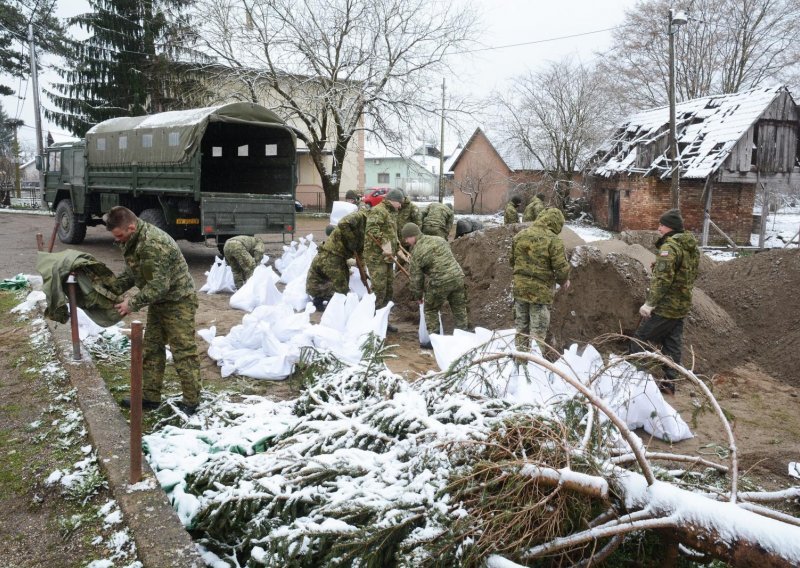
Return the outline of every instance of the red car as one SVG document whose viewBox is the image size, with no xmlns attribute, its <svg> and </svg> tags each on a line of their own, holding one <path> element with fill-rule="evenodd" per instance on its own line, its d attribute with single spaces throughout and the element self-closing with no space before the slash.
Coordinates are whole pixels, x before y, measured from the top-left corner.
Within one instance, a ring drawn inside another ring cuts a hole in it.
<svg viewBox="0 0 800 568">
<path fill-rule="evenodd" d="M 367 204 L 371 207 L 373 207 L 380 203 L 388 192 L 390 188 L 381 187 L 379 188 L 372 188 L 366 191 L 362 199 L 362 202 Z"/>
</svg>

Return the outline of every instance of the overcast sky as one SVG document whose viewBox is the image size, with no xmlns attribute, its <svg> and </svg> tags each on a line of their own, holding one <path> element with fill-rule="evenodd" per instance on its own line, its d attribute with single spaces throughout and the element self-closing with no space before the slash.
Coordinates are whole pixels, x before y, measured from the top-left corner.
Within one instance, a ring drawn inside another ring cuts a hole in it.
<svg viewBox="0 0 800 568">
<path fill-rule="evenodd" d="M 606 49 L 610 41 L 609 29 L 621 24 L 625 10 L 636 4 L 635 0 L 471 0 L 482 14 L 483 31 L 479 41 L 484 50 L 452 57 L 455 74 L 447 79 L 447 91 L 483 96 L 495 91 L 503 91 L 509 79 L 550 61 L 558 60 L 569 55 L 586 62 L 593 60 L 596 52 Z M 20 129 L 20 138 L 34 147 L 34 117 L 31 90 L 30 86 L 15 80 L 12 86 L 20 91 L 11 97 L 2 97 L 3 108 L 9 116 L 22 118 L 27 126 Z M 59 16 L 68 17 L 87 10 L 89 5 L 83 0 L 60 0 Z M 56 126 L 43 121 L 43 132 L 50 131 L 57 142 L 70 138 Z M 39 79 L 42 87 L 57 77 L 45 71 Z M 41 105 L 50 106 L 50 101 L 42 94 L 40 98 Z"/>
</svg>

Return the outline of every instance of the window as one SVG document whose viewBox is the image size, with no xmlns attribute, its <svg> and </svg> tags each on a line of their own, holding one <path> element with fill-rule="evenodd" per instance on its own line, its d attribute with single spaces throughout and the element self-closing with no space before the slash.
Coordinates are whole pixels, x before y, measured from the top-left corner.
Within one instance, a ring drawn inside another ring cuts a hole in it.
<svg viewBox="0 0 800 568">
<path fill-rule="evenodd" d="M 237 155 L 240 157 L 247 157 L 249 154 L 249 146 L 247 145 L 242 145 L 237 148 Z"/>
<path fill-rule="evenodd" d="M 106 149 L 106 139 L 104 138 L 97 138 L 96 143 L 96 149 L 99 151 L 105 151 Z"/>
<path fill-rule="evenodd" d="M 53 172 L 60 172 L 60 161 L 61 155 L 60 151 L 58 152 L 50 152 L 48 155 L 48 171 Z"/>
<path fill-rule="evenodd" d="M 120 136 L 118 140 L 118 149 L 123 150 L 127 149 L 127 136 Z"/>
<path fill-rule="evenodd" d="M 215 147 L 212 147 L 212 157 L 221 157 L 222 155 L 222 147 L 217 146 L 213 146 Z"/>
<path fill-rule="evenodd" d="M 142 140 L 141 140 L 143 149 L 144 148 L 152 148 L 153 144 L 153 135 L 151 134 L 143 134 L 142 136 Z"/>
<path fill-rule="evenodd" d="M 390 180 L 389 173 L 379 173 L 378 176 L 378 183 L 389 183 Z"/>
<path fill-rule="evenodd" d="M 265 149 L 265 155 L 268 156 L 277 156 L 277 144 L 266 144 Z"/>
<path fill-rule="evenodd" d="M 168 145 L 171 147 L 176 147 L 179 145 L 180 137 L 180 133 L 178 132 L 170 132 L 168 136 Z"/>
</svg>

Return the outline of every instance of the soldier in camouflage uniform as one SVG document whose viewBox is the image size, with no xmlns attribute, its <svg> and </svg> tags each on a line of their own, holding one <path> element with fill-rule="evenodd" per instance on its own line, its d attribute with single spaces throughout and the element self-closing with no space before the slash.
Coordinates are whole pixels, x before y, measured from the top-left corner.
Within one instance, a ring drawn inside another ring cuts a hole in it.
<svg viewBox="0 0 800 568">
<path fill-rule="evenodd" d="M 122 317 L 148 306 L 143 349 L 143 409 L 151 409 L 159 407 L 166 360 L 165 346 L 170 345 L 177 374 L 181 382 L 183 400 L 177 404 L 186 414 L 194 414 L 200 399 L 200 367 L 195 336 L 195 316 L 198 304 L 194 284 L 186 262 L 176 243 L 167 233 L 148 223 L 142 221 L 129 209 L 117 206 L 112 208 L 105 218 L 107 228 L 120 246 L 127 266 L 115 283 L 115 292 L 121 294 L 134 286 L 140 291 L 115 306 Z M 130 406 L 130 399 L 122 399 L 123 406 Z"/>
<path fill-rule="evenodd" d="M 230 267 L 233 274 L 235 286 L 239 290 L 244 284 L 253 274 L 255 267 L 259 265 L 263 258 L 265 250 L 265 243 L 259 238 L 252 236 L 241 235 L 230 238 L 224 243 L 223 252 L 225 260 Z"/>
<path fill-rule="evenodd" d="M 397 251 L 399 244 L 397 239 L 396 214 L 400 207 L 404 198 L 403 193 L 397 189 L 391 189 L 378 205 L 369 210 L 365 227 L 364 252 L 364 259 L 368 268 L 373 292 L 376 297 L 376 308 L 384 308 L 393 296 L 393 256 Z M 394 326 L 390 326 L 390 331 L 394 330 Z"/>
<path fill-rule="evenodd" d="M 568 290 L 570 266 L 566 258 L 563 242 L 559 236 L 564 223 L 564 217 L 559 209 L 549 208 L 543 211 L 532 225 L 515 235 L 512 242 L 510 261 L 513 271 L 513 292 L 515 307 L 516 346 L 519 351 L 527 351 L 530 347 L 527 335 L 532 335 L 537 341 L 541 351 L 545 354 L 545 343 L 550 320 L 550 306 L 554 299 L 555 284 L 558 283 Z"/>
<path fill-rule="evenodd" d="M 526 207 L 523 213 L 522 222 L 532 222 L 536 220 L 541 212 L 545 209 L 544 202 L 544 195 L 539 192 Z"/>
<path fill-rule="evenodd" d="M 412 223 L 407 223 L 401 231 L 404 242 L 413 248 L 410 265 L 410 290 L 414 299 L 424 303 L 425 324 L 429 334 L 439 333 L 439 319 L 438 314 L 445 302 L 449 304 L 454 316 L 456 329 L 468 330 L 467 299 L 463 271 L 453 255 L 447 241 L 441 237 L 421 234 L 419 227 Z M 431 349 L 431 343 L 421 344 L 422 348 Z"/>
<path fill-rule="evenodd" d="M 447 240 L 449 236 L 454 220 L 454 213 L 451 205 L 433 202 L 421 213 L 422 223 L 420 227 L 422 233 L 426 235 L 438 236 Z"/>
<path fill-rule="evenodd" d="M 306 293 L 311 297 L 316 309 L 323 312 L 325 303 L 330 300 L 334 293 L 348 294 L 349 288 L 349 272 L 348 259 L 361 254 L 363 247 L 367 213 L 363 211 L 357 211 L 344 216 L 329 235 L 327 240 L 319 247 L 317 254 L 311 264 L 307 275 L 306 286 Z"/>
<path fill-rule="evenodd" d="M 673 209 L 664 213 L 659 220 L 658 232 L 662 235 L 656 244 L 658 252 L 652 275 L 651 285 L 645 304 L 639 309 L 642 320 L 629 347 L 630 354 L 643 351 L 642 342 L 650 342 L 659 345 L 663 353 L 677 363 L 681 363 L 683 319 L 691 309 L 693 285 L 697 275 L 700 255 L 696 240 L 690 232 L 684 232 L 684 224 L 679 210 Z M 665 364 L 663 367 L 666 380 L 660 381 L 659 387 L 662 392 L 674 394 L 677 372 Z"/>
<path fill-rule="evenodd" d="M 521 203 L 521 198 L 515 195 L 507 205 L 504 212 L 504 224 L 511 224 L 518 223 L 519 219 L 518 210 Z"/>
<path fill-rule="evenodd" d="M 411 202 L 409 198 L 405 196 L 397 213 L 397 218 L 396 218 L 398 242 L 402 244 L 401 231 L 402 227 L 407 223 L 411 222 L 419 226 L 422 222 L 420 212 L 416 205 Z"/>
</svg>

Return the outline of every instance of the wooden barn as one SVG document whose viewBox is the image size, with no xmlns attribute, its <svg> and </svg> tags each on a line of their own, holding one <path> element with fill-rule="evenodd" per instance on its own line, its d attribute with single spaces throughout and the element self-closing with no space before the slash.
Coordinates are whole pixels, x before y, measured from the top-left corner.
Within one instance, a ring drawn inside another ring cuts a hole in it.
<svg viewBox="0 0 800 568">
<path fill-rule="evenodd" d="M 768 87 L 731 94 L 694 99 L 676 105 L 677 140 L 680 165 L 680 207 L 687 227 L 709 243 L 722 243 L 729 239 L 738 244 L 750 244 L 753 209 L 757 193 L 781 191 L 799 183 L 798 152 L 799 118 L 797 106 L 786 87 Z M 635 114 L 617 128 L 612 136 L 597 152 L 590 168 L 590 207 L 595 218 L 610 230 L 617 231 L 657 228 L 659 215 L 671 207 L 671 185 L 669 149 L 669 107 L 662 107 Z"/>
</svg>

